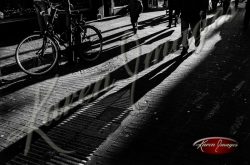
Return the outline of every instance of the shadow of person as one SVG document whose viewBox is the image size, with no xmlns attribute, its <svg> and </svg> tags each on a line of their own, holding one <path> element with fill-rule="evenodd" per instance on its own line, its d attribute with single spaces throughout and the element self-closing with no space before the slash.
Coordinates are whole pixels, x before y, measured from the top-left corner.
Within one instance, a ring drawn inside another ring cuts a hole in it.
<svg viewBox="0 0 250 165">
<path fill-rule="evenodd" d="M 150 72 L 149 73 L 133 82 L 132 82 L 122 89 L 132 89 L 132 86 L 135 86 L 134 91 L 135 92 L 131 93 L 131 97 L 133 97 L 134 103 L 138 101 L 140 99 L 148 92 L 158 85 L 172 73 L 180 66 L 183 61 L 184 61 L 195 52 L 193 51 L 192 51 L 183 56 L 181 55 L 180 55 L 169 61 L 168 61 L 157 68 Z"/>
</svg>

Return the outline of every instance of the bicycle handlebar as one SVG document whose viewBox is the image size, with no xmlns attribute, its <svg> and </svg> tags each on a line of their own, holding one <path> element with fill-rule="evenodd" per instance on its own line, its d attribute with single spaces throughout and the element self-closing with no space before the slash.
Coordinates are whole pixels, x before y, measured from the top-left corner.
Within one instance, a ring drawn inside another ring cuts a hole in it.
<svg viewBox="0 0 250 165">
<path fill-rule="evenodd" d="M 49 1 L 51 0 L 43 0 L 44 2 L 48 4 L 48 5 L 54 9 L 58 9 L 60 11 L 67 11 L 71 12 L 71 11 L 74 7 L 72 3 L 71 4 L 70 0 L 63 0 L 65 2 L 66 1 L 67 2 L 66 6 L 67 4 L 67 10 L 62 10 L 57 8 L 60 6 L 63 6 L 63 2 L 61 3 L 54 3 Z"/>
</svg>

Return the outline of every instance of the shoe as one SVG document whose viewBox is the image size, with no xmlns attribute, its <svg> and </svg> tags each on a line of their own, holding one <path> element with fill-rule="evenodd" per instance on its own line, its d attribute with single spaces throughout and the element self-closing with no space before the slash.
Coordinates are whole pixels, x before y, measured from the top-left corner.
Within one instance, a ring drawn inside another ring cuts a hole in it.
<svg viewBox="0 0 250 165">
<path fill-rule="evenodd" d="M 198 47 L 200 44 L 200 40 L 196 40 L 195 43 L 195 47 Z"/>
<path fill-rule="evenodd" d="M 137 35 L 137 28 L 135 28 L 133 30 L 135 35 L 136 33 Z"/>
<path fill-rule="evenodd" d="M 170 28 L 171 28 L 171 24 L 173 23 L 169 23 L 167 27 Z"/>
<path fill-rule="evenodd" d="M 175 28 L 177 26 L 178 22 L 178 17 L 176 17 L 175 20 Z"/>
<path fill-rule="evenodd" d="M 183 56 L 188 53 L 188 48 L 184 47 L 183 48 L 181 54 Z"/>
<path fill-rule="evenodd" d="M 169 28 L 171 28 L 172 22 L 169 22 L 168 25 Z"/>
<path fill-rule="evenodd" d="M 135 25 L 133 28 L 134 35 L 135 34 L 136 34 L 138 29 L 139 28 Z"/>
</svg>

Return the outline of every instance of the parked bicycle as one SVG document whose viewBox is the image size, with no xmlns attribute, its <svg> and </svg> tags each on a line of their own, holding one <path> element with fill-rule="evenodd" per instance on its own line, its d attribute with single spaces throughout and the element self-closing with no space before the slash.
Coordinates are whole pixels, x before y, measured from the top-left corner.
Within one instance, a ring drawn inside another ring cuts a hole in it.
<svg viewBox="0 0 250 165">
<path fill-rule="evenodd" d="M 59 7 L 63 4 L 53 3 L 46 1 L 48 5 L 48 14 L 49 18 L 44 31 L 35 32 L 22 40 L 17 46 L 15 55 L 17 63 L 22 70 L 26 73 L 33 76 L 38 76 L 46 74 L 52 70 L 62 62 L 63 52 L 68 52 L 64 54 L 64 55 L 71 59 L 70 60 L 75 62 L 81 59 L 88 61 L 92 61 L 98 58 L 102 51 L 102 35 L 98 29 L 91 25 L 87 25 L 85 21 L 81 17 L 81 10 L 74 10 L 70 0 L 67 0 L 67 5 L 66 9 L 62 9 Z M 64 13 L 69 17 L 68 22 L 69 26 L 60 34 L 54 30 L 54 25 L 57 20 L 60 13 Z"/>
</svg>

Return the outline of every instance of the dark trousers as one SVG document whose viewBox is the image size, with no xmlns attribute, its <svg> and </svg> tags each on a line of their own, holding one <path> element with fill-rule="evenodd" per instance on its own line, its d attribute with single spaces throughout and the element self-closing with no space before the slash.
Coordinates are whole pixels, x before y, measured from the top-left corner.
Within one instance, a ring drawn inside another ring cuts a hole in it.
<svg viewBox="0 0 250 165">
<path fill-rule="evenodd" d="M 230 0 L 223 0 L 223 14 L 226 14 L 228 12 L 230 4 Z"/>
<path fill-rule="evenodd" d="M 195 18 L 197 19 L 194 19 L 190 20 L 192 19 L 181 18 L 181 26 L 182 40 L 182 44 L 184 48 L 188 48 L 189 46 L 188 40 L 189 36 L 189 26 L 191 29 L 192 34 L 194 37 L 195 41 L 195 45 L 198 46 L 200 42 L 200 30 L 201 22 L 199 17 Z"/>
<path fill-rule="evenodd" d="M 136 34 L 138 24 L 139 14 L 132 14 L 131 12 L 130 17 L 131 23 L 134 31 Z"/>
<path fill-rule="evenodd" d="M 215 10 L 213 11 L 217 10 L 217 7 L 219 0 L 212 0 L 212 10 Z"/>
</svg>

